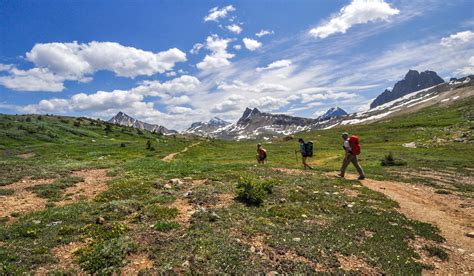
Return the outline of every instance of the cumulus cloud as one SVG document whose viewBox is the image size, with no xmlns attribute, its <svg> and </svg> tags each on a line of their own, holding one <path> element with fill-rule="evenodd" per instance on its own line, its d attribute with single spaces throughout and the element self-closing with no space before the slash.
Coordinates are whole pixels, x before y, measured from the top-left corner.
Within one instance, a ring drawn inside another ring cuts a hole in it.
<svg viewBox="0 0 474 276">
<path fill-rule="evenodd" d="M 207 37 L 206 42 L 206 48 L 211 51 L 211 54 L 206 55 L 204 59 L 195 66 L 201 70 L 210 70 L 226 66 L 230 64 L 229 59 L 233 58 L 235 54 L 228 53 L 227 50 L 228 44 L 233 40 L 229 39 L 224 39 L 214 34 Z"/>
<path fill-rule="evenodd" d="M 227 25 L 226 28 L 227 29 L 232 32 L 236 34 L 240 34 L 242 32 L 242 28 L 238 25 L 237 24 L 233 24 L 231 25 Z"/>
<path fill-rule="evenodd" d="M 468 61 L 468 64 L 465 66 L 461 68 L 456 71 L 456 74 L 465 76 L 466 75 L 474 75 L 474 56 L 471 56 Z"/>
<path fill-rule="evenodd" d="M 202 49 L 204 46 L 204 44 L 200 43 L 195 43 L 193 46 L 193 47 L 190 51 L 191 54 L 198 54 L 201 48 Z"/>
<path fill-rule="evenodd" d="M 263 96 L 265 97 L 261 97 L 254 99 L 253 98 L 250 102 L 250 106 L 259 108 L 261 109 L 270 111 L 275 110 L 281 108 L 285 106 L 289 103 L 287 100 L 279 98 L 275 98 L 270 96 Z"/>
<path fill-rule="evenodd" d="M 239 44 L 235 45 L 232 47 L 236 50 L 241 50 L 242 46 Z"/>
<path fill-rule="evenodd" d="M 206 17 L 204 17 L 204 21 L 216 21 L 216 22 L 221 18 L 225 18 L 230 12 L 235 11 L 235 8 L 231 5 L 226 6 L 221 8 L 215 7 L 211 9 Z"/>
<path fill-rule="evenodd" d="M 265 67 L 260 67 L 256 68 L 256 71 L 260 72 L 261 71 L 267 70 L 278 69 L 288 67 L 292 64 L 291 60 L 283 59 L 282 60 L 278 60 L 272 63 Z"/>
<path fill-rule="evenodd" d="M 245 46 L 248 50 L 253 51 L 261 47 L 262 45 L 263 44 L 258 41 L 250 38 L 245 38 L 242 40 Z"/>
<path fill-rule="evenodd" d="M 221 102 L 215 105 L 214 106 L 211 110 L 211 112 L 216 113 L 223 113 L 235 110 L 240 110 L 242 109 L 242 105 L 244 102 L 245 97 L 238 95 L 235 94 L 231 95 Z"/>
<path fill-rule="evenodd" d="M 150 96 L 162 96 L 167 93 L 167 94 L 186 93 L 193 92 L 197 88 L 200 83 L 199 79 L 193 76 L 186 75 L 182 75 L 182 76 L 165 82 L 155 81 L 143 81 L 140 86 L 133 88 L 131 91 L 138 94 Z"/>
<path fill-rule="evenodd" d="M 342 8 L 337 15 L 333 17 L 327 22 L 309 31 L 310 35 L 319 38 L 325 38 L 336 33 L 346 33 L 347 30 L 353 26 L 359 24 L 364 24 L 376 21 L 387 21 L 392 17 L 400 13 L 398 9 L 392 7 L 387 3 L 382 0 L 353 0 L 350 4 Z"/>
<path fill-rule="evenodd" d="M 168 109 L 168 110 L 170 114 L 191 114 L 195 111 L 193 109 L 186 107 L 179 106 L 175 106 Z"/>
<path fill-rule="evenodd" d="M 262 30 L 255 34 L 258 37 L 260 37 L 268 35 L 274 34 L 274 31 L 272 30 Z"/>
<path fill-rule="evenodd" d="M 186 61 L 186 54 L 176 48 L 172 48 L 166 51 L 155 53 L 121 45 L 114 42 L 98 42 L 94 41 L 86 44 L 80 44 L 76 42 L 68 43 L 38 43 L 26 55 L 27 60 L 34 63 L 36 67 L 28 70 L 21 70 L 9 65 L 1 66 L 9 71 L 9 75 L 0 77 L 0 84 L 10 89 L 22 91 L 43 91 L 58 92 L 64 89 L 64 80 L 86 82 L 93 80 L 91 76 L 95 71 L 105 70 L 114 72 L 117 76 L 132 77 L 143 75 L 149 76 L 158 73 L 163 73 L 172 69 L 176 63 Z"/>
<path fill-rule="evenodd" d="M 474 32 L 468 30 L 468 31 L 459 32 L 455 34 L 450 35 L 449 37 L 445 37 L 441 39 L 441 45 L 445 47 L 455 47 L 461 45 L 466 45 L 466 44 L 474 42 Z"/>
</svg>

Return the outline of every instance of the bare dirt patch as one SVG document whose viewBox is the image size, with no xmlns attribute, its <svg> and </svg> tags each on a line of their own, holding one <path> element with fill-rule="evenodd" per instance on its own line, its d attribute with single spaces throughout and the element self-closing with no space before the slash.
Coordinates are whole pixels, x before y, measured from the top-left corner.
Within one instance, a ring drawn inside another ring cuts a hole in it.
<svg viewBox="0 0 474 276">
<path fill-rule="evenodd" d="M 279 168 L 270 168 L 275 171 L 284 173 L 289 174 L 295 175 L 306 174 L 314 174 L 315 172 L 311 170 L 303 170 L 297 169 Z"/>
<path fill-rule="evenodd" d="M 455 270 L 458 272 L 474 272 L 474 239 L 464 235 L 474 230 L 474 213 L 472 208 L 459 208 L 461 204 L 472 200 L 458 197 L 454 195 L 440 195 L 435 193 L 433 188 L 422 185 L 414 185 L 400 182 L 390 181 L 378 181 L 370 179 L 359 181 L 365 186 L 373 190 L 384 194 L 393 200 L 398 202 L 400 206 L 399 211 L 408 217 L 413 219 L 430 223 L 436 225 L 441 231 L 442 236 L 446 238 L 446 243 L 445 248 L 451 249 L 449 253 L 450 257 L 448 262 L 444 265 L 437 268 L 433 272 L 437 274 L 448 274 Z M 348 179 L 354 180 L 358 177 L 354 175 L 347 175 Z M 332 173 L 328 176 L 335 176 L 337 173 Z"/>
<path fill-rule="evenodd" d="M 184 152 L 188 151 L 189 148 L 199 145 L 202 142 L 198 142 L 193 144 L 192 144 L 186 147 L 182 150 L 180 152 L 176 152 L 168 154 L 168 155 L 161 159 L 163 161 L 168 162 L 172 161 L 175 157 L 177 155 Z"/>
<path fill-rule="evenodd" d="M 54 271 L 70 271 L 83 272 L 78 264 L 74 262 L 74 253 L 85 246 L 85 244 L 81 242 L 71 242 L 71 243 L 53 248 L 51 251 L 57 259 L 57 263 L 43 267 L 39 268 L 35 273 L 35 275 L 45 275 L 49 273 L 47 272 Z"/>
<path fill-rule="evenodd" d="M 29 159 L 37 155 L 33 152 L 29 152 L 31 153 L 25 153 L 17 155 L 17 157 L 21 158 L 22 159 Z"/>
<path fill-rule="evenodd" d="M 370 265 L 364 260 L 358 257 L 353 255 L 347 256 L 340 254 L 336 254 L 336 256 L 343 270 L 352 271 L 356 271 L 360 273 L 362 274 L 360 275 L 381 275 L 382 273 L 379 269 Z"/>
<path fill-rule="evenodd" d="M 107 182 L 113 178 L 107 176 L 107 169 L 95 169 L 93 170 L 87 170 L 77 171 L 73 172 L 72 176 L 82 177 L 85 181 L 77 183 L 73 186 L 69 187 L 65 190 L 64 194 L 68 195 L 68 197 L 62 201 L 58 202 L 58 205 L 61 206 L 82 200 L 90 200 L 94 198 L 99 194 L 107 190 L 108 189 Z"/>
<path fill-rule="evenodd" d="M 121 271 L 120 275 L 136 275 L 142 270 L 149 269 L 153 268 L 154 264 L 152 260 L 150 260 L 147 254 L 142 252 L 138 253 L 136 253 L 132 254 L 127 257 L 127 265 L 122 268 Z"/>
<path fill-rule="evenodd" d="M 197 211 L 197 207 L 189 203 L 189 201 L 185 199 L 178 198 L 169 206 L 178 209 L 179 213 L 176 219 L 180 224 L 188 224 L 193 214 Z"/>
<path fill-rule="evenodd" d="M 55 179 L 34 179 L 24 178 L 17 182 L 5 186 L 5 188 L 14 190 L 14 194 L 7 196 L 0 196 L 0 217 L 10 217 L 8 222 L 12 223 L 15 219 L 11 215 L 15 213 L 28 213 L 37 210 L 45 208 L 47 200 L 39 197 L 31 191 L 26 190 L 27 188 L 36 186 L 40 185 L 44 185 L 51 184 Z"/>
</svg>

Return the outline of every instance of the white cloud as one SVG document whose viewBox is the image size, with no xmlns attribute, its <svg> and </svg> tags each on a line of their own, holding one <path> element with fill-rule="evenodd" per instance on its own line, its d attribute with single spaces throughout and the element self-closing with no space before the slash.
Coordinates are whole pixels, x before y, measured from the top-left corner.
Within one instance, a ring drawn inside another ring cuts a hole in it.
<svg viewBox="0 0 474 276">
<path fill-rule="evenodd" d="M 227 52 L 228 43 L 232 41 L 231 39 L 227 39 L 219 38 L 216 34 L 208 36 L 206 40 L 206 48 L 211 51 L 211 54 L 206 55 L 204 59 L 195 66 L 201 70 L 210 70 L 226 66 L 230 64 L 229 59 L 233 58 L 235 54 L 231 54 Z"/>
<path fill-rule="evenodd" d="M 248 50 L 253 51 L 261 47 L 262 45 L 262 43 L 261 43 L 256 40 L 249 38 L 245 38 L 242 40 L 245 46 Z"/>
<path fill-rule="evenodd" d="M 231 25 L 227 25 L 226 28 L 230 31 L 236 34 L 240 34 L 242 32 L 242 28 L 238 25 L 237 24 L 233 24 Z"/>
<path fill-rule="evenodd" d="M 272 30 L 262 30 L 254 35 L 258 36 L 256 37 L 261 37 L 267 35 L 274 34 L 274 31 Z"/>
<path fill-rule="evenodd" d="M 65 77 L 54 74 L 45 68 L 35 68 L 28 70 L 20 70 L 13 67 L 8 71 L 9 75 L 4 76 L 0 76 L 0 85 L 4 86 L 9 89 L 20 91 L 40 91 L 59 92 L 65 89 L 64 85 Z"/>
<path fill-rule="evenodd" d="M 208 15 L 204 18 L 204 21 L 216 21 L 216 22 L 221 18 L 225 18 L 228 14 L 230 12 L 235 11 L 235 8 L 231 5 L 229 5 L 222 8 L 215 7 L 210 10 L 209 11 Z"/>
<path fill-rule="evenodd" d="M 336 33 L 346 33 L 346 31 L 354 25 L 367 23 L 380 20 L 384 21 L 388 21 L 391 17 L 400 13 L 398 9 L 392 7 L 387 3 L 382 0 L 353 0 L 350 4 L 342 8 L 337 15 L 333 17 L 327 22 L 309 31 L 310 35 L 320 38 L 325 38 Z"/>
<path fill-rule="evenodd" d="M 285 106 L 289 103 L 287 100 L 279 98 L 275 98 L 270 96 L 263 96 L 265 97 L 261 97 L 254 99 L 253 98 L 250 102 L 250 106 L 259 108 L 268 111 L 276 110 Z"/>
<path fill-rule="evenodd" d="M 260 67 L 256 68 L 256 71 L 260 72 L 261 71 L 267 70 L 278 69 L 288 67 L 292 64 L 291 60 L 283 59 L 282 60 L 278 60 L 272 63 L 265 67 Z"/>
<path fill-rule="evenodd" d="M 459 32 L 455 34 L 450 35 L 449 37 L 445 37 L 441 39 L 441 45 L 445 47 L 455 47 L 461 45 L 465 45 L 469 43 L 473 43 L 474 41 L 474 32 L 468 30 L 468 31 Z"/>
<path fill-rule="evenodd" d="M 1 64 L 0 62 L 0 72 L 4 71 L 8 71 L 12 69 L 13 67 L 13 65 L 9 64 Z"/>
<path fill-rule="evenodd" d="M 141 75 L 150 76 L 157 73 L 163 73 L 173 68 L 175 63 L 186 61 L 186 54 L 175 47 L 166 51 L 155 53 L 131 47 L 124 46 L 118 43 L 112 42 L 98 42 L 94 41 L 86 44 L 80 44 L 76 42 L 68 43 L 54 43 L 36 44 L 30 52 L 26 53 L 26 58 L 40 68 L 48 68 L 51 72 L 65 76 L 75 76 L 79 79 L 84 76 L 100 70 L 106 70 L 114 72 L 117 76 L 128 77 L 135 77 Z"/>
<path fill-rule="evenodd" d="M 468 61 L 468 64 L 465 66 L 457 70 L 456 73 L 458 75 L 466 76 L 467 75 L 474 75 L 474 56 L 471 56 Z"/>
<path fill-rule="evenodd" d="M 204 44 L 200 43 L 195 43 L 193 46 L 193 47 L 190 51 L 191 54 L 198 54 L 200 49 L 202 49 L 204 46 Z"/>
<path fill-rule="evenodd" d="M 219 84 L 217 87 L 220 90 L 234 92 L 250 92 L 254 93 L 271 92 L 275 92 L 288 91 L 289 89 L 283 85 L 274 83 L 259 83 L 251 85 L 241 81 L 234 81 L 230 84 L 224 82 Z"/>
<path fill-rule="evenodd" d="M 193 76 L 183 75 L 179 77 L 165 82 L 155 81 L 143 81 L 140 86 L 133 88 L 131 91 L 138 94 L 150 96 L 162 96 L 166 93 L 170 94 L 183 93 L 189 93 L 194 91 L 200 83 L 199 79 Z"/>
<path fill-rule="evenodd" d="M 174 77 L 178 74 L 174 71 L 170 71 L 165 74 L 167 77 Z"/>
<path fill-rule="evenodd" d="M 211 112 L 216 113 L 223 113 L 235 110 L 241 110 L 243 106 L 244 101 L 244 97 L 236 94 L 230 96 L 226 99 L 219 103 L 215 105 L 214 106 L 211 110 Z"/>
<path fill-rule="evenodd" d="M 235 45 L 232 47 L 236 50 L 241 50 L 242 46 L 239 44 Z"/>
<path fill-rule="evenodd" d="M 114 72 L 117 76 L 132 77 L 143 75 L 149 76 L 158 73 L 163 73 L 172 69 L 176 63 L 186 61 L 186 54 L 176 48 L 172 48 L 166 51 L 155 53 L 121 45 L 113 42 L 92 42 L 85 44 L 80 44 L 76 42 L 68 43 L 54 43 L 36 44 L 30 52 L 26 53 L 26 59 L 37 66 L 28 70 L 21 70 L 9 65 L 3 65 L 2 68 L 7 70 L 11 74 L 0 77 L 0 84 L 10 89 L 22 91 L 41 91 L 58 92 L 64 90 L 64 81 L 72 81 L 87 82 L 92 80 L 92 74 L 97 71 L 105 70 Z"/>
<path fill-rule="evenodd" d="M 191 102 L 191 99 L 186 95 L 181 95 L 183 96 L 175 97 L 163 97 L 162 100 L 165 104 L 172 105 L 180 105 L 187 104 Z"/>
<path fill-rule="evenodd" d="M 175 106 L 168 109 L 168 110 L 170 114 L 188 114 L 188 115 L 193 113 L 194 112 L 193 109 L 186 107 L 179 106 Z"/>
</svg>

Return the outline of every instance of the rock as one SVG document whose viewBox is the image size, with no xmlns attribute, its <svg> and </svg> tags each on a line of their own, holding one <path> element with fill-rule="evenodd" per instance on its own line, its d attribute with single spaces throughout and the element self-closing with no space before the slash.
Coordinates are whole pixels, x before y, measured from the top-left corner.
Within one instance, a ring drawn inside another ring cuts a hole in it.
<svg viewBox="0 0 474 276">
<path fill-rule="evenodd" d="M 402 144 L 403 147 L 410 148 L 417 148 L 416 143 L 414 142 L 409 142 L 411 143 L 406 143 Z"/>
<path fill-rule="evenodd" d="M 467 237 L 474 238 L 474 232 L 470 232 L 465 234 Z"/>
<path fill-rule="evenodd" d="M 187 260 L 184 262 L 183 262 L 181 266 L 184 267 L 189 267 L 190 266 L 190 262 Z"/>
<path fill-rule="evenodd" d="M 463 143 L 467 140 L 464 138 L 454 138 L 453 141 L 459 143 Z"/>
<path fill-rule="evenodd" d="M 170 184 L 166 184 L 165 183 L 164 188 L 169 189 L 173 188 L 172 187 Z"/>
<path fill-rule="evenodd" d="M 101 225 L 105 223 L 105 219 L 102 217 L 98 217 L 96 220 L 96 224 L 100 224 Z"/>
<path fill-rule="evenodd" d="M 307 218 L 307 215 L 303 214 L 300 216 L 303 218 Z"/>
<path fill-rule="evenodd" d="M 187 181 L 191 181 L 194 179 L 191 177 L 184 177 L 183 180 Z"/>
<path fill-rule="evenodd" d="M 296 242 L 300 242 L 301 240 L 301 238 L 298 237 L 291 239 Z"/>
<path fill-rule="evenodd" d="M 170 179 L 168 183 L 171 184 L 176 185 L 178 186 L 183 185 L 183 181 L 179 179 L 175 178 L 174 179 Z"/>
<path fill-rule="evenodd" d="M 35 224 L 39 224 L 42 222 L 39 220 L 33 220 L 32 222 Z"/>
<path fill-rule="evenodd" d="M 209 221 L 213 222 L 218 220 L 222 218 L 221 217 L 213 211 L 213 213 L 212 211 L 209 215 Z"/>
<path fill-rule="evenodd" d="M 101 156 L 97 159 L 100 160 L 102 160 L 106 157 L 102 156 Z"/>
<path fill-rule="evenodd" d="M 279 202 L 281 203 L 285 203 L 288 201 L 284 198 L 280 198 Z"/>
<path fill-rule="evenodd" d="M 313 191 L 313 194 L 318 194 L 320 192 L 318 191 Z"/>
<path fill-rule="evenodd" d="M 250 252 L 254 253 L 256 250 L 257 249 L 253 246 L 250 247 Z"/>
<path fill-rule="evenodd" d="M 192 195 L 192 191 L 188 191 L 184 193 L 183 196 L 183 197 L 187 198 L 191 196 Z"/>
<path fill-rule="evenodd" d="M 90 141 L 94 143 L 97 141 L 93 139 Z"/>
</svg>

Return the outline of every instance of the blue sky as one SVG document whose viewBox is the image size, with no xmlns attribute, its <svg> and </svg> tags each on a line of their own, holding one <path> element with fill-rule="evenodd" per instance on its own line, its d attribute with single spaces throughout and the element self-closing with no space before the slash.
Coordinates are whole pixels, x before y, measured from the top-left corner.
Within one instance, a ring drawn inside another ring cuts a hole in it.
<svg viewBox="0 0 474 276">
<path fill-rule="evenodd" d="M 353 112 L 365 109 L 373 98 L 402 78 L 409 69 L 436 71 L 443 78 L 474 74 L 474 0 L 441 1 L 429 0 L 383 0 L 207 1 L 2 1 L 0 6 L 0 113 L 40 113 L 76 115 L 108 119 L 120 110 L 143 121 L 161 124 L 171 128 L 182 129 L 194 122 L 217 116 L 230 121 L 238 119 L 246 107 L 256 107 L 264 111 L 309 117 L 315 117 L 334 105 Z"/>
</svg>

